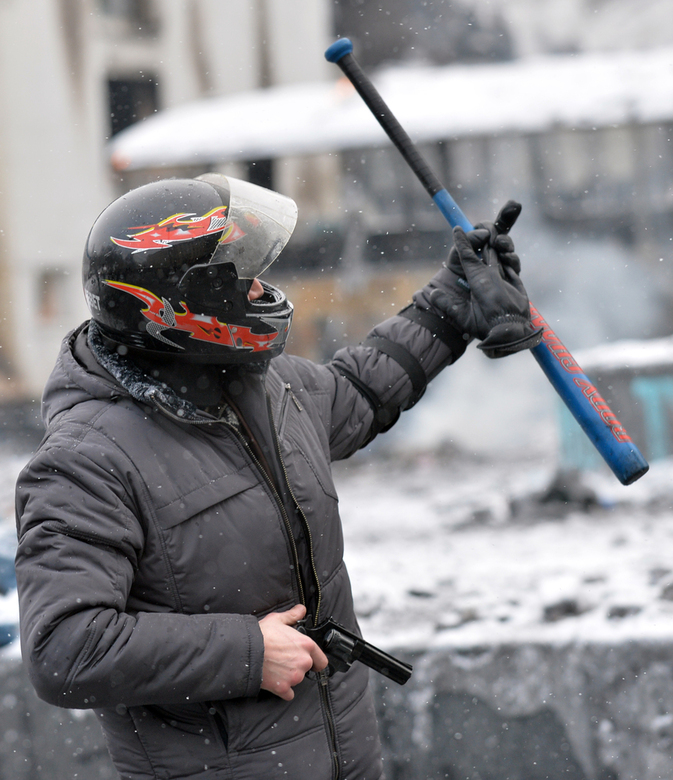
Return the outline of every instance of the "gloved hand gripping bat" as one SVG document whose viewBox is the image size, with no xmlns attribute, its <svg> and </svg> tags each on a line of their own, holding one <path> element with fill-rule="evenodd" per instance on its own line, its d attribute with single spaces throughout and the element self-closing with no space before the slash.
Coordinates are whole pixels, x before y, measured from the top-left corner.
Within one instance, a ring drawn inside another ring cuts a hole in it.
<svg viewBox="0 0 673 780">
<path fill-rule="evenodd" d="M 543 337 L 543 328 L 532 324 L 528 296 L 519 277 L 521 265 L 512 240 L 507 234 L 515 222 L 521 210 L 520 204 L 510 199 L 501 210 L 494 223 L 479 223 L 468 234 L 459 226 L 454 228 L 454 245 L 444 266 L 431 282 L 430 301 L 468 341 L 475 337 L 481 340 L 479 347 L 489 358 L 497 358 L 537 346 Z"/>
</svg>

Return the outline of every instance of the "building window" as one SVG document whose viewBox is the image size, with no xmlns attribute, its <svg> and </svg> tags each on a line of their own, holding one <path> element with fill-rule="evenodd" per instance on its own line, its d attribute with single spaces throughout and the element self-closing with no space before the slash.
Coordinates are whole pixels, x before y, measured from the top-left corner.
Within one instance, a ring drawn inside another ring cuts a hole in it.
<svg viewBox="0 0 673 780">
<path fill-rule="evenodd" d="M 41 321 L 46 324 L 59 322 L 67 312 L 66 298 L 67 294 L 67 274 L 63 270 L 51 268 L 43 270 L 38 277 L 38 315 Z"/>
<path fill-rule="evenodd" d="M 110 79 L 108 83 L 110 122 L 110 137 L 131 125 L 150 116 L 158 110 L 158 89 L 156 80 L 152 75 L 144 78 L 122 79 Z"/>
<path fill-rule="evenodd" d="M 268 189 L 273 189 L 274 185 L 273 168 L 273 159 L 259 159 L 247 162 L 247 177 L 249 182 Z"/>
<path fill-rule="evenodd" d="M 150 21 L 152 17 L 151 8 L 151 3 L 146 0 L 99 0 L 100 8 L 103 14 L 124 19 L 135 24 L 142 24 Z"/>
<path fill-rule="evenodd" d="M 625 241 L 631 240 L 633 213 L 633 198 L 638 154 L 637 139 L 632 127 L 607 127 L 596 129 L 557 129 L 535 138 L 533 147 L 536 161 L 537 197 L 543 212 L 547 218 L 557 223 L 564 222 L 593 231 L 619 233 Z"/>
</svg>

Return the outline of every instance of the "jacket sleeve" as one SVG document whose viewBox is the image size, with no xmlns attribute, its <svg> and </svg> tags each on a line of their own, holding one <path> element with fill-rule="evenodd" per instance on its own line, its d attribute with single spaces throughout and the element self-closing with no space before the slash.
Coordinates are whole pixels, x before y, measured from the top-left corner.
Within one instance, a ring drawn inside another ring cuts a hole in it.
<svg viewBox="0 0 673 780">
<path fill-rule="evenodd" d="M 79 708 L 162 703 L 184 703 L 256 695 L 260 689 L 264 642 L 257 621 L 253 616 L 216 614 L 127 613 L 126 606 L 137 562 L 143 553 L 144 535 L 128 486 L 137 476 L 132 464 L 110 469 L 110 460 L 95 462 L 76 446 L 42 449 L 19 475 L 16 496 L 18 539 L 16 569 L 20 608 L 23 661 L 39 696 L 50 703 L 69 708 Z"/>
<path fill-rule="evenodd" d="M 376 326 L 361 344 L 339 350 L 324 368 L 332 374 L 329 419 L 330 454 L 333 460 L 345 458 L 367 444 L 379 433 L 387 430 L 397 421 L 401 412 L 410 408 L 422 397 L 427 385 L 443 368 L 457 360 L 466 349 L 467 342 L 430 303 L 430 292 L 436 286 L 440 286 L 439 273 L 428 285 L 414 295 L 413 303 L 397 315 Z"/>
</svg>

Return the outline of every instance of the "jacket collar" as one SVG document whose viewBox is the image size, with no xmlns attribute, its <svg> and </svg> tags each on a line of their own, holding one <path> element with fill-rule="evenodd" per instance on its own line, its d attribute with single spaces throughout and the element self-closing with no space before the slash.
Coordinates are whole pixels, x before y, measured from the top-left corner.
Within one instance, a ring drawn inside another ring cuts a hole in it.
<svg viewBox="0 0 673 780">
<path fill-rule="evenodd" d="M 169 385 L 154 379 L 141 370 L 132 360 L 107 346 L 99 329 L 95 322 L 91 319 L 88 330 L 88 344 L 98 363 L 137 401 L 161 410 L 171 416 L 185 422 L 211 422 L 217 419 L 199 409 L 190 401 L 180 397 Z"/>
</svg>

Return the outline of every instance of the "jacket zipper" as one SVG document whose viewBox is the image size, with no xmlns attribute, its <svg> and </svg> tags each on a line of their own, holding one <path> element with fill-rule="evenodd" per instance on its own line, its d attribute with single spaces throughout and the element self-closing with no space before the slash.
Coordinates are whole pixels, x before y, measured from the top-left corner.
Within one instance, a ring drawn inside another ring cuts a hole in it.
<svg viewBox="0 0 673 780">
<path fill-rule="evenodd" d="M 185 424 L 198 425 L 207 425 L 220 424 L 227 428 L 243 446 L 272 492 L 281 514 L 288 538 L 290 542 L 292 554 L 292 561 L 294 566 L 301 604 L 306 605 L 304 587 L 300 573 L 298 553 L 289 518 L 278 493 L 272 480 L 244 438 L 236 428 L 224 420 L 212 417 L 199 419 L 185 418 L 175 414 L 163 404 L 162 405 L 153 393 L 151 400 L 158 409 L 172 419 Z"/>
<path fill-rule="evenodd" d="M 336 729 L 328 685 L 329 677 L 326 669 L 316 673 L 319 685 L 321 709 L 322 710 L 331 750 L 331 754 L 333 766 L 333 780 L 340 780 L 341 775 L 340 768 L 340 759 L 336 733 Z"/>
<path fill-rule="evenodd" d="M 285 418 L 289 401 L 292 400 L 299 412 L 303 412 L 303 407 L 292 390 L 290 383 L 285 383 L 284 388 L 284 394 L 278 418 L 278 423 L 277 430 L 280 431 L 283 429 Z"/>
<path fill-rule="evenodd" d="M 308 522 L 304 512 L 296 498 L 292 489 L 281 452 L 278 432 L 271 411 L 271 402 L 267 392 L 267 404 L 276 446 L 276 450 L 290 496 L 301 517 L 308 542 L 310 565 L 316 588 L 317 600 L 313 623 L 316 627 L 319 622 L 322 597 L 322 592 L 315 562 L 312 536 Z M 320 702 L 327 733 L 333 765 L 333 780 L 339 780 L 341 776 L 339 750 L 338 746 L 334 713 L 328 687 L 328 671 L 324 670 L 317 673 Z M 302 412 L 302 407 L 292 391 L 290 385 L 286 383 L 287 397 L 291 397 L 298 409 Z"/>
<path fill-rule="evenodd" d="M 299 589 L 301 604 L 307 606 L 299 565 L 299 557 L 290 521 L 281 499 L 271 479 L 244 438 L 236 428 L 225 421 L 216 419 L 200 421 L 181 418 L 171 413 L 158 403 L 156 398 L 152 398 L 153 402 L 175 419 L 185 423 L 208 424 L 219 423 L 225 426 L 241 443 L 270 488 L 279 507 L 290 543 L 297 584 Z M 307 535 L 311 571 L 315 582 L 317 595 L 316 613 L 314 619 L 314 626 L 318 626 L 322 594 L 314 556 L 312 535 L 307 519 L 292 490 L 281 452 L 277 428 L 273 418 L 270 399 L 267 392 L 267 407 L 275 442 L 276 450 L 290 496 L 301 516 L 304 529 Z M 333 780 L 341 780 L 340 762 L 334 713 L 328 689 L 328 676 L 326 670 L 317 673 L 320 703 L 331 751 L 333 767 Z M 293 392 L 289 383 L 285 383 L 286 393 L 281 406 L 280 421 L 286 409 L 290 397 L 300 412 L 303 408 Z"/>
<path fill-rule="evenodd" d="M 276 451 L 282 470 L 287 488 L 291 498 L 301 517 L 304 530 L 307 536 L 308 543 L 309 559 L 312 574 L 316 588 L 317 600 L 314 619 L 314 626 L 318 625 L 319 621 L 322 596 L 321 588 L 317 572 L 314 555 L 312 534 L 306 517 L 292 489 L 280 449 L 278 430 L 272 416 L 271 402 L 267 393 L 267 405 L 270 418 Z M 290 388 L 285 398 L 295 397 Z M 295 399 L 295 403 L 301 411 L 300 403 Z M 290 387 L 287 383 L 286 389 Z"/>
<path fill-rule="evenodd" d="M 291 547 L 292 555 L 292 559 L 299 591 L 300 602 L 306 607 L 306 602 L 304 586 L 301 576 L 298 553 L 290 521 L 280 496 L 272 480 L 252 450 L 243 437 L 233 426 L 225 422 L 219 421 L 234 434 L 243 445 L 267 484 L 271 490 L 281 513 L 286 531 Z"/>
</svg>

